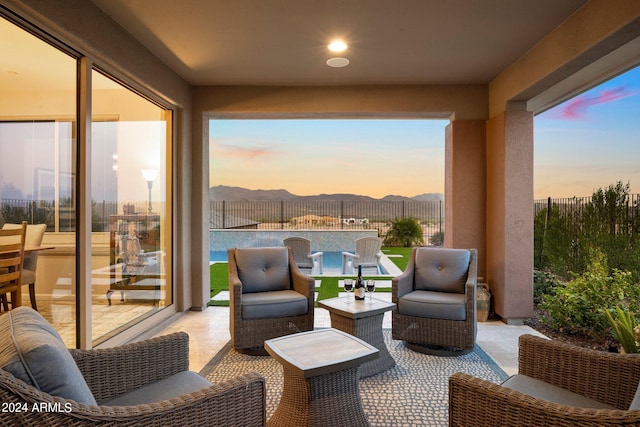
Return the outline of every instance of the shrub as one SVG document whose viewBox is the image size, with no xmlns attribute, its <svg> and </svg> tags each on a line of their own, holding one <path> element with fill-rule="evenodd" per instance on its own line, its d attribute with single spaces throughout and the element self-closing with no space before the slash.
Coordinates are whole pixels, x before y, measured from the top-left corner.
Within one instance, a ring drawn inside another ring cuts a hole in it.
<svg viewBox="0 0 640 427">
<path fill-rule="evenodd" d="M 534 264 L 536 269 L 548 270 L 565 279 L 571 279 L 569 272 L 581 273 L 586 271 L 591 249 L 597 248 L 606 254 L 609 268 L 632 272 L 635 281 L 640 281 L 640 254 L 638 238 L 640 234 L 640 204 L 637 198 L 632 199 L 629 193 L 630 185 L 619 181 L 614 185 L 595 190 L 589 200 L 575 198 L 571 200 L 561 201 L 548 208 L 540 210 L 536 215 L 534 221 Z"/>
<path fill-rule="evenodd" d="M 409 247 L 413 245 L 422 245 L 424 241 L 422 228 L 417 219 L 413 218 L 404 218 L 400 219 L 396 219 L 391 225 L 384 240 L 384 246 Z"/>
<path fill-rule="evenodd" d="M 430 241 L 431 245 L 436 246 L 442 246 L 444 243 L 444 232 L 440 231 L 437 232 L 436 232 L 430 237 Z"/>
<path fill-rule="evenodd" d="M 613 311 L 618 306 L 623 306 L 634 312 L 640 312 L 640 287 L 634 283 L 630 273 L 615 269 L 609 274 L 606 258 L 600 250 L 593 250 L 586 270 L 582 275 L 577 275 L 567 283 L 556 286 L 550 294 L 544 295 L 540 307 L 551 316 L 546 320 L 553 329 L 566 333 L 584 335 L 604 343 L 611 332 L 608 322 L 603 310 Z"/>
<path fill-rule="evenodd" d="M 553 293 L 555 288 L 561 284 L 554 274 L 550 272 L 536 270 L 534 271 L 533 292 L 534 304 L 537 305 L 541 303 L 543 299 L 544 295 L 549 295 Z"/>
</svg>

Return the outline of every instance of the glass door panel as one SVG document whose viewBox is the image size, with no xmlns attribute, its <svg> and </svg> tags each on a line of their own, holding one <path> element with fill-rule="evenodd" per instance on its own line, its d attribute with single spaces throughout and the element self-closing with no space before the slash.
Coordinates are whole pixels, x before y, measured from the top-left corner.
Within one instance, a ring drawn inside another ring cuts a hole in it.
<svg viewBox="0 0 640 427">
<path fill-rule="evenodd" d="M 172 293 L 170 267 L 171 229 L 169 195 L 170 170 L 168 156 L 170 116 L 167 111 L 95 70 L 92 76 L 92 160 L 91 169 L 93 214 L 92 222 L 92 338 L 94 345 L 99 343 L 172 303 Z"/>
<path fill-rule="evenodd" d="M 75 198 L 77 169 L 76 108 L 77 60 L 0 16 L 0 69 L 2 73 L 0 80 L 0 226 L 28 221 L 29 225 L 46 224 L 46 230 L 41 238 L 33 226 L 27 229 L 27 244 L 37 244 L 45 249 L 36 251 L 27 257 L 24 267 L 36 273 L 32 291 L 25 284 L 22 294 L 22 305 L 30 305 L 33 300 L 37 309 L 58 331 L 68 347 L 76 347 L 76 202 Z"/>
</svg>

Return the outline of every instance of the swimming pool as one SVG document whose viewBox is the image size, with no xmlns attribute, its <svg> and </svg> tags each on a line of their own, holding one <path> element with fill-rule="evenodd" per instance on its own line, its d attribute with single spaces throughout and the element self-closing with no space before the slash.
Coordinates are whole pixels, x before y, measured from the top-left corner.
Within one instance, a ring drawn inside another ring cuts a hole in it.
<svg viewBox="0 0 640 427">
<path fill-rule="evenodd" d="M 342 275 L 342 252 L 323 252 L 323 275 Z M 226 251 L 210 251 L 210 262 L 228 262 Z M 380 263 L 379 267 L 381 276 L 389 274 L 385 268 Z"/>
</svg>

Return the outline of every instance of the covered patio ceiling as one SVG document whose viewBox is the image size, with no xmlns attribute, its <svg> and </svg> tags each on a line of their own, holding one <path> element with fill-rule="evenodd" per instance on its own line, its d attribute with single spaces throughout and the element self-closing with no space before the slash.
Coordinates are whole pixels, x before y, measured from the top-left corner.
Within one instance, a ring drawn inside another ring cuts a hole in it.
<svg viewBox="0 0 640 427">
<path fill-rule="evenodd" d="M 294 85 L 298 86 L 372 84 L 487 84 L 585 4 L 587 0 L 402 0 L 334 0 L 312 1 L 288 0 L 259 1 L 253 0 L 191 0 L 178 2 L 171 0 L 94 0 L 92 1 L 191 85 Z M 326 47 L 335 38 L 342 38 L 349 46 L 345 53 L 333 54 Z M 325 63 L 332 55 L 349 58 L 350 64 L 343 68 L 331 68 Z"/>
</svg>

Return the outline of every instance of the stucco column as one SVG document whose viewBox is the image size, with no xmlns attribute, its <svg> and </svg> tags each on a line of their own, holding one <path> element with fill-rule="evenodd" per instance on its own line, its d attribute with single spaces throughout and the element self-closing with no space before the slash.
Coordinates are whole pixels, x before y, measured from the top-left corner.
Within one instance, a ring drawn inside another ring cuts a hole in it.
<svg viewBox="0 0 640 427">
<path fill-rule="evenodd" d="M 512 324 L 518 324 L 533 314 L 533 120 L 533 113 L 520 110 L 501 113 L 489 119 L 487 130 L 487 270 L 487 279 L 492 292 L 495 311 L 505 322 Z"/>
<path fill-rule="evenodd" d="M 486 242 L 485 225 L 486 221 L 485 212 L 486 189 L 485 158 L 486 120 L 454 120 L 446 127 L 445 134 L 445 235 L 444 241 L 445 247 L 460 248 L 476 248 L 478 252 L 478 275 L 485 277 L 485 262 Z"/>
</svg>

